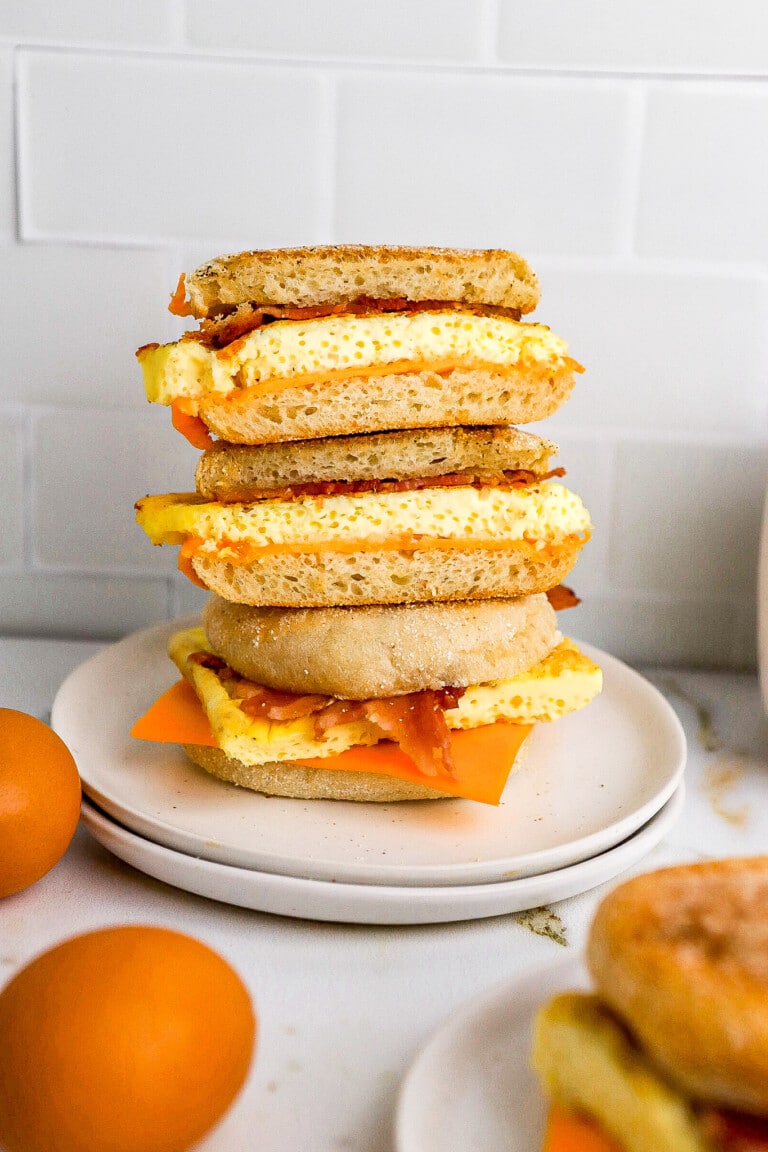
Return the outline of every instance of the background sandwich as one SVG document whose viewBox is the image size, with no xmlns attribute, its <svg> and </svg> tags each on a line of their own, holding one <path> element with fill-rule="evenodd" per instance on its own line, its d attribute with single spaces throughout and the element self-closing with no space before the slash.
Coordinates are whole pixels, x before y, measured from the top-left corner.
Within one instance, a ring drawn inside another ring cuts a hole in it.
<svg viewBox="0 0 768 1152">
<path fill-rule="evenodd" d="M 551 1152 L 567 1147 L 558 1133 L 570 1129 L 567 1113 L 589 1118 L 605 1136 L 605 1147 L 627 1152 L 757 1152 L 768 1149 L 768 934 L 765 911 L 768 906 L 768 857 L 716 861 L 666 869 L 635 878 L 615 889 L 599 906 L 589 934 L 587 958 L 596 994 L 565 994 L 540 1011 L 535 1028 L 533 1063 L 558 1109 L 547 1148 Z M 583 1141 L 591 1139 L 589 1123 Z"/>
</svg>

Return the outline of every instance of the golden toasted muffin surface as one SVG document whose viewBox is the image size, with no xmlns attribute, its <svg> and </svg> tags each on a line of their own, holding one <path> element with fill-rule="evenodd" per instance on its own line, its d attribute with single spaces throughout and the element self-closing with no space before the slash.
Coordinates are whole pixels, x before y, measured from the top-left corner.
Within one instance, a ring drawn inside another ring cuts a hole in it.
<svg viewBox="0 0 768 1152">
<path fill-rule="evenodd" d="M 458 301 L 507 307 L 526 313 L 535 309 L 539 298 L 538 280 L 527 262 L 516 253 L 498 249 L 476 250 L 405 246 L 330 245 L 244 252 L 206 262 L 185 279 L 192 313 L 201 318 L 228 312 L 241 303 L 274 304 L 301 307 L 335 304 L 359 298 Z"/>
<path fill-rule="evenodd" d="M 687 1092 L 734 1109 L 768 1113 L 768 856 L 721 860 L 664 869 L 632 879 L 613 891 L 599 906 L 589 934 L 588 960 L 599 993 L 635 1032 L 654 1061 Z"/>
<path fill-rule="evenodd" d="M 305 609 L 259 608 L 235 604 L 215 596 L 207 602 L 202 620 L 210 647 L 241 675 L 272 688 L 293 692 L 318 693 L 353 699 L 366 699 L 506 679 L 523 672 L 544 658 L 560 639 L 556 616 L 544 594 L 507 600 Z"/>
<path fill-rule="evenodd" d="M 547 472 L 558 447 L 550 441 L 513 427 L 451 427 L 332 437 L 279 444 L 239 445 L 219 442 L 202 454 L 196 470 L 196 490 L 208 499 L 247 502 L 249 489 L 263 495 L 265 490 L 319 482 L 381 481 L 442 476 L 456 473 L 499 474 L 507 470 L 528 470 L 536 476 Z"/>
</svg>

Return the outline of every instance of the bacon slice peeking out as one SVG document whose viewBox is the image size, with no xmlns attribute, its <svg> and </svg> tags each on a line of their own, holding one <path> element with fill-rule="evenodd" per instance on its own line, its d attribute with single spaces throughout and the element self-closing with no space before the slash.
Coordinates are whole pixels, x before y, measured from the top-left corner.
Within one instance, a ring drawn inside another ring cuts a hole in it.
<svg viewBox="0 0 768 1152">
<path fill-rule="evenodd" d="M 722 1109 L 706 1108 L 702 1116 L 702 1123 L 706 1137 L 718 1152 L 768 1152 L 768 1118 L 751 1116 Z"/>
<path fill-rule="evenodd" d="M 225 491 L 212 493 L 221 503 L 251 503 L 262 499 L 289 500 L 320 496 L 413 491 L 427 488 L 460 486 L 510 488 L 519 488 L 565 475 L 565 468 L 559 467 L 544 473 L 537 473 L 524 469 L 505 470 L 497 473 L 475 472 L 452 473 L 434 477 L 395 479 L 365 479 L 349 481 L 319 481 L 295 484 L 284 487 L 262 488 L 255 485 L 230 485 Z"/>
<path fill-rule="evenodd" d="M 581 599 L 567 586 L 561 584 L 553 587 L 546 591 L 546 595 L 552 608 L 556 611 L 563 610 L 574 607 L 581 603 Z"/>
<path fill-rule="evenodd" d="M 242 711 L 250 717 L 278 721 L 283 721 L 313 716 L 315 738 L 321 740 L 329 729 L 338 725 L 363 720 L 373 724 L 381 731 L 383 738 L 395 741 L 425 776 L 435 776 L 441 769 L 453 775 L 450 741 L 450 730 L 445 719 L 445 711 L 456 706 L 466 689 L 453 687 L 419 692 L 400 696 L 357 701 L 316 694 L 299 694 L 275 690 L 251 681 L 232 670 L 222 658 L 200 650 L 188 656 L 190 662 L 213 670 L 228 687 L 233 698 L 239 700 Z"/>
<path fill-rule="evenodd" d="M 395 741 L 425 775 L 434 775 L 441 768 L 453 775 L 453 767 L 450 744 L 450 733 L 444 714 L 445 707 L 455 707 L 464 689 L 444 689 L 440 691 L 425 691 L 404 696 L 365 701 L 366 716 L 382 730 L 388 738 Z"/>
</svg>

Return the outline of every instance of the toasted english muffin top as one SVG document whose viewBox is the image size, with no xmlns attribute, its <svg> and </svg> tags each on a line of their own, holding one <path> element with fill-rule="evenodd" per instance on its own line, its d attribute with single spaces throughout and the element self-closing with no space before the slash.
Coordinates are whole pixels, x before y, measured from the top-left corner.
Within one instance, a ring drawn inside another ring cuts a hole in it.
<svg viewBox="0 0 768 1152">
<path fill-rule="evenodd" d="M 326 245 L 244 252 L 211 260 L 186 277 L 186 289 L 192 314 L 200 319 L 223 315 L 242 304 L 316 307 L 363 298 L 450 301 L 515 309 L 524 314 L 533 311 L 539 302 L 538 278 L 522 256 L 500 249 L 461 250 L 450 248 L 400 246 Z"/>
<path fill-rule="evenodd" d="M 315 483 L 423 479 L 461 473 L 498 475 L 509 470 L 527 470 L 539 478 L 549 471 L 551 455 L 557 453 L 557 446 L 548 440 L 513 427 L 464 427 L 404 430 L 263 445 L 233 445 L 220 441 L 202 455 L 196 471 L 197 492 L 210 500 L 245 501 L 258 498 L 272 489 Z"/>
</svg>

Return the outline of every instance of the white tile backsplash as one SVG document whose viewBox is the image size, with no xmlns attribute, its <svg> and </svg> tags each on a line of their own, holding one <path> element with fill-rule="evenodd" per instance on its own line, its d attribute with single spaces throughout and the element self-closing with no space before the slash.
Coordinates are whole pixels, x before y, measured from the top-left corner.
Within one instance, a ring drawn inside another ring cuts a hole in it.
<svg viewBox="0 0 768 1152">
<path fill-rule="evenodd" d="M 655 72 L 731 74 L 768 74 L 768 8 L 754 0 L 730 0 L 726 14 L 719 5 L 698 3 L 694 0 L 671 0 L 650 4 L 645 0 L 622 0 L 619 4 L 602 0 L 538 0 L 534 7 L 519 0 L 498 0 L 499 60 L 514 67 L 556 70 L 596 70 L 614 72 Z"/>
<path fill-rule="evenodd" d="M 143 531 L 135 524 L 133 509 L 136 500 L 150 493 L 194 491 L 195 452 L 171 426 L 169 411 L 155 406 L 142 412 L 124 410 L 78 409 L 46 410 L 36 414 L 32 446 L 35 477 L 32 506 L 33 549 L 36 562 L 45 569 L 80 570 L 87 567 L 101 574 L 142 574 L 173 573 L 178 549 L 151 545 Z"/>
<path fill-rule="evenodd" d="M 3 163 L 0 169 L 0 240 L 4 237 L 11 238 L 16 232 L 16 167 L 14 151 L 13 92 L 13 53 L 11 48 L 0 44 L 0 154 L 3 158 Z"/>
<path fill-rule="evenodd" d="M 560 462 L 592 513 L 596 531 L 569 580 L 584 602 L 562 618 L 563 628 L 633 661 L 743 666 L 754 661 L 755 561 L 762 490 L 768 476 L 768 118 L 768 14 L 756 0 L 734 0 L 727 15 L 684 0 L 616 5 L 548 0 L 523 8 L 519 0 L 317 1 L 220 0 L 139 0 L 124 6 L 9 1 L 0 7 L 0 277 L 0 461 L 6 498 L 0 510 L 0 633 L 112 637 L 168 615 L 197 610 L 205 596 L 176 573 L 176 548 L 154 549 L 134 523 L 133 502 L 146 493 L 192 488 L 196 452 L 171 429 L 168 411 L 146 405 L 133 351 L 140 344 L 174 338 L 183 328 L 165 309 L 179 272 L 223 251 L 329 241 L 430 243 L 514 248 L 530 257 L 544 292 L 536 318 L 565 336 L 586 369 L 569 404 L 538 429 L 561 443 Z"/>
<path fill-rule="evenodd" d="M 653 89 L 649 96 L 638 205 L 637 250 L 642 255 L 739 261 L 767 261 L 768 257 L 768 215 L 765 208 L 765 190 L 768 185 L 768 87 L 763 83 L 726 85 L 664 85 Z"/>
<path fill-rule="evenodd" d="M 23 469 L 23 436 L 20 419 L 6 415 L 0 408 L 0 474 L 2 478 L 3 499 L 0 503 L 0 568 L 7 564 L 21 564 L 24 557 L 24 537 L 23 532 L 24 512 Z M 3 608 L 0 600 L 0 634 L 2 630 Z"/>
<path fill-rule="evenodd" d="M 167 45 L 173 41 L 177 22 L 174 13 L 176 0 L 131 0 L 127 4 L 95 3 L 90 0 L 67 0 L 63 3 L 52 4 L 47 0 L 4 0 L 0 6 L 0 40 L 19 41 L 37 41 L 46 43 L 148 46 Z"/>
<path fill-rule="evenodd" d="M 39 403 L 89 404 L 95 406 L 140 406 L 146 403 L 140 383 L 142 377 L 134 354 L 137 347 L 158 331 L 158 318 L 168 294 L 168 270 L 166 253 L 151 250 L 52 245 L 0 244 L 0 312 L 3 328 L 0 344 L 0 400 Z M 30 309 L 39 321 L 32 340 L 30 329 Z"/>
<path fill-rule="evenodd" d="M 254 246 L 290 243 L 297 234 L 307 243 L 317 238 L 321 139 L 323 135 L 323 80 L 309 72 L 240 63 L 151 56 L 23 51 L 18 62 L 21 234 L 27 239 L 64 238 L 127 242 L 195 238 L 221 242 L 248 237 Z"/>
<path fill-rule="evenodd" d="M 593 268 L 538 264 L 543 298 L 533 318 L 547 324 L 568 340 L 572 355 L 586 368 L 568 402 L 547 424 L 558 436 L 565 427 L 619 429 L 690 434 L 768 430 L 768 282 L 760 275 L 727 275 L 714 271 L 676 271 L 634 266 Z"/>
<path fill-rule="evenodd" d="M 645 594 L 597 593 L 591 595 L 576 608 L 560 615 L 560 626 L 568 635 L 591 643 L 630 663 L 703 667 L 712 666 L 755 666 L 754 640 L 752 650 L 746 653 L 734 647 L 734 632 L 738 627 L 738 609 L 734 605 L 710 599 L 698 601 L 681 598 L 658 598 Z"/>
<path fill-rule="evenodd" d="M 356 59 L 475 61 L 479 58 L 481 5 L 458 0 L 386 0 L 312 0 L 280 0 L 219 0 L 214 6 L 207 0 L 185 0 L 188 44 L 201 49 L 242 53 Z"/>
<path fill-rule="evenodd" d="M 149 578 L 94 576 L 86 572 L 49 574 L 41 572 L 28 573 L 21 580 L 18 573 L 0 570 L 0 635 L 93 637 L 116 638 L 156 621 L 167 619 L 169 609 L 169 583 L 163 577 Z"/>
<path fill-rule="evenodd" d="M 606 254 L 617 250 L 620 224 L 620 197 L 628 156 L 629 95 L 622 86 L 608 82 L 578 83 L 468 76 L 396 75 L 388 74 L 344 76 L 339 82 L 338 143 L 339 155 L 336 228 L 340 239 L 370 242 L 404 242 L 486 247 L 513 247 L 523 251 Z"/>
<path fill-rule="evenodd" d="M 757 567 L 761 498 L 768 482 L 768 453 L 763 445 L 751 447 L 740 440 L 729 444 L 703 441 L 687 444 L 636 442 L 617 445 L 614 515 L 611 531 L 609 573 L 612 584 L 626 592 L 650 592 L 705 600 L 716 588 L 717 598 L 737 604 L 745 589 L 749 588 Z M 647 542 L 645 548 L 636 547 L 639 540 Z"/>
</svg>

